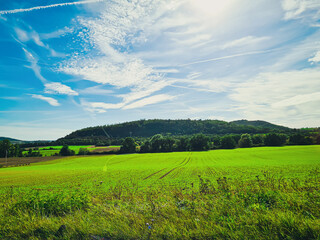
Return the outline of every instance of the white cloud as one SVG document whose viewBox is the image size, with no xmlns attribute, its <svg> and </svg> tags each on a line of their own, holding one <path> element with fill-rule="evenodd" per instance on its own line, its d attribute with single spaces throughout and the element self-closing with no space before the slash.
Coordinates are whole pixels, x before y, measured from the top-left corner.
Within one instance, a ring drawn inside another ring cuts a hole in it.
<svg viewBox="0 0 320 240">
<path fill-rule="evenodd" d="M 320 71 L 319 67 L 314 69 L 306 69 L 298 71 L 276 72 L 262 73 L 246 82 L 235 87 L 233 94 L 230 94 L 230 98 L 236 101 L 236 109 L 242 113 L 244 118 L 255 119 L 262 119 L 285 124 L 292 127 L 294 123 L 302 120 L 303 118 L 307 121 L 320 118 L 320 110 L 315 106 L 320 104 L 320 84 L 319 86 Z"/>
<path fill-rule="evenodd" d="M 224 92 L 228 90 L 232 87 L 232 80 L 228 79 L 224 79 L 220 78 L 221 79 L 207 79 L 187 80 L 189 79 L 183 80 L 177 80 L 177 82 L 185 83 L 188 84 L 189 88 L 188 86 L 189 89 L 193 89 L 197 91 L 213 92 L 217 93 L 222 92 Z"/>
<path fill-rule="evenodd" d="M 230 55 L 215 58 L 211 58 L 197 61 L 183 64 L 179 65 L 180 67 L 193 65 L 196 64 L 198 64 L 212 62 L 227 59 L 235 58 L 244 56 L 253 55 L 261 54 L 270 52 L 270 50 L 264 50 L 262 51 L 254 51 L 246 52 Z"/>
<path fill-rule="evenodd" d="M 111 91 L 113 90 L 103 88 L 103 84 L 102 86 L 98 85 L 100 86 L 96 86 L 87 88 L 80 90 L 79 91 L 80 94 L 83 95 L 109 95 L 115 92 Z"/>
<path fill-rule="evenodd" d="M 171 100 L 175 98 L 176 97 L 165 94 L 160 94 L 158 95 L 157 95 L 142 99 L 125 106 L 123 109 L 129 109 L 140 108 L 149 105 L 154 104 L 165 101 Z"/>
<path fill-rule="evenodd" d="M 38 59 L 30 52 L 24 48 L 22 48 L 28 61 L 31 63 L 30 67 L 34 72 L 37 78 L 43 83 L 47 82 L 47 80 L 41 75 L 40 68 L 38 65 Z"/>
<path fill-rule="evenodd" d="M 222 46 L 222 49 L 238 47 L 249 46 L 255 45 L 262 42 L 266 41 L 270 39 L 270 37 L 259 37 L 251 36 L 247 36 L 245 37 L 228 42 Z"/>
<path fill-rule="evenodd" d="M 283 10 L 285 11 L 285 17 L 284 17 L 286 20 L 293 19 L 301 18 L 306 17 L 302 15 L 311 15 L 311 18 L 316 19 L 318 13 L 318 18 L 319 16 L 320 2 L 317 0 L 283 0 L 282 3 Z"/>
<path fill-rule="evenodd" d="M 319 51 L 314 55 L 315 56 L 309 59 L 307 60 L 312 63 L 316 63 L 320 62 L 320 51 Z"/>
<path fill-rule="evenodd" d="M 39 34 L 42 40 L 43 39 L 48 39 L 59 38 L 64 36 L 68 34 L 70 34 L 74 32 L 74 28 L 72 27 L 67 27 L 67 26 L 62 29 L 57 30 L 52 32 L 47 33 L 43 33 Z"/>
<path fill-rule="evenodd" d="M 85 55 L 76 53 L 72 58 L 62 63 L 58 71 L 72 75 L 79 76 L 83 79 L 101 84 L 107 84 L 117 89 L 121 89 L 126 88 L 127 94 L 120 94 L 117 96 L 122 98 L 124 104 L 146 97 L 170 85 L 170 81 L 166 80 L 163 76 L 164 73 L 173 72 L 178 72 L 173 68 L 156 70 L 152 65 L 147 64 L 138 56 L 130 52 L 130 48 L 145 42 L 149 33 L 152 32 L 152 24 L 171 7 L 173 1 L 128 1 L 123 0 L 115 2 L 107 2 L 100 7 L 99 12 L 99 17 L 90 19 L 84 18 L 79 18 L 79 22 L 82 28 L 79 41 L 88 42 L 93 50 Z M 94 50 L 99 50 L 99 55 L 94 54 Z"/>
<path fill-rule="evenodd" d="M 21 42 L 25 42 L 32 41 L 37 45 L 46 49 L 47 49 L 52 57 L 65 57 L 65 54 L 59 53 L 57 52 L 53 49 L 47 44 L 43 43 L 43 42 L 40 37 L 40 35 L 29 26 L 29 27 L 31 30 L 30 31 L 26 31 L 20 28 L 16 27 L 14 28 L 15 34 L 16 32 L 17 37 Z"/>
<path fill-rule="evenodd" d="M 60 106 L 59 102 L 55 99 L 50 97 L 46 97 L 42 95 L 40 95 L 32 94 L 31 96 L 36 99 L 39 99 L 44 101 L 48 103 L 52 106 Z"/>
<path fill-rule="evenodd" d="M 117 103 L 94 102 L 89 102 L 85 100 L 81 99 L 81 105 L 87 110 L 91 112 L 102 113 L 106 112 L 106 110 L 115 109 L 131 109 L 140 108 L 145 106 L 162 102 L 172 100 L 176 97 L 165 94 L 159 94 L 153 96 L 144 98 L 140 100 L 134 102 L 133 103 L 131 99 L 127 101 L 125 98 L 123 102 Z M 143 96 L 138 97 L 133 97 L 132 99 L 139 99 L 143 97 Z"/>
<path fill-rule="evenodd" d="M 103 0 L 89 0 L 85 1 L 74 2 L 64 3 L 54 4 L 42 6 L 38 6 L 30 8 L 23 9 L 5 10 L 0 11 L 0 15 L 7 14 L 12 14 L 24 12 L 28 12 L 38 10 L 50 8 L 66 6 L 75 5 L 86 4 L 91 3 L 100 2 Z"/>
<path fill-rule="evenodd" d="M 297 95 L 289 98 L 272 104 L 273 107 L 282 107 L 295 106 L 301 104 L 307 103 L 309 102 L 320 101 L 320 92 L 314 92 L 316 93 L 312 93 Z"/>
<path fill-rule="evenodd" d="M 77 96 L 79 94 L 73 90 L 68 86 L 62 84 L 58 82 L 53 82 L 51 83 L 46 83 L 45 86 L 45 93 L 54 94 L 60 94 L 73 96 Z"/>
</svg>

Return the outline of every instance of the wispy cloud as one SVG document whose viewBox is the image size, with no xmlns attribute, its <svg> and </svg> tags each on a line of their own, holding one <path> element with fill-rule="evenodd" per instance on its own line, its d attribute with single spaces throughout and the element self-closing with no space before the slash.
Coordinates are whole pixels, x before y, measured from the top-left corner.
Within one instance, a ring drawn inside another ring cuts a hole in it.
<svg viewBox="0 0 320 240">
<path fill-rule="evenodd" d="M 165 101 L 171 100 L 175 98 L 175 96 L 171 96 L 166 94 L 161 94 L 153 96 L 152 96 L 132 103 L 122 108 L 125 109 L 129 109 L 140 108 L 149 105 L 159 103 Z"/>
<path fill-rule="evenodd" d="M 31 63 L 30 67 L 34 72 L 37 78 L 44 84 L 45 88 L 45 93 L 54 94 L 62 94 L 74 96 L 78 95 L 78 93 L 73 90 L 68 86 L 65 85 L 58 82 L 51 82 L 42 76 L 41 71 L 41 70 L 38 64 L 38 60 L 36 56 L 24 48 L 22 49 L 25 53 L 27 60 Z"/>
<path fill-rule="evenodd" d="M 98 86 L 90 87 L 83 89 L 79 90 L 78 92 L 82 95 L 109 95 L 113 93 L 115 93 L 111 90 L 109 89 L 105 89 L 107 88 L 103 86 L 105 85 L 100 85 Z"/>
<path fill-rule="evenodd" d="M 37 78 L 44 84 L 48 81 L 41 75 L 40 68 L 37 63 L 38 63 L 38 60 L 36 56 L 35 56 L 29 51 L 25 48 L 24 47 L 22 48 L 28 61 L 31 63 L 30 67 L 34 72 Z"/>
<path fill-rule="evenodd" d="M 320 51 L 319 51 L 311 58 L 307 60 L 312 63 L 316 63 L 320 62 Z"/>
<path fill-rule="evenodd" d="M 221 57 L 206 59 L 193 62 L 183 64 L 179 65 L 181 67 L 188 66 L 196 64 L 211 62 L 227 59 L 229 59 L 239 57 L 245 56 L 252 55 L 262 54 L 270 52 L 272 50 L 264 50 L 262 51 L 257 51 L 247 52 L 231 55 Z"/>
<path fill-rule="evenodd" d="M 302 18 L 305 17 L 304 14 L 309 15 L 308 17 L 315 19 L 317 18 L 317 12 L 318 14 L 318 18 L 320 17 L 319 14 L 320 2 L 317 0 L 283 0 L 282 2 L 282 6 L 285 12 L 285 16 L 283 17 L 287 20 L 292 19 Z"/>
<path fill-rule="evenodd" d="M 48 103 L 52 106 L 60 106 L 59 102 L 55 99 L 50 97 L 46 97 L 42 95 L 40 95 L 32 94 L 31 96 L 36 99 L 39 99 L 44 101 Z"/>
<path fill-rule="evenodd" d="M 64 57 L 65 55 L 66 54 L 59 53 L 57 52 L 53 49 L 47 44 L 44 43 L 41 39 L 39 34 L 30 27 L 32 26 L 28 26 L 30 30 L 28 31 L 26 31 L 18 27 L 15 27 L 14 30 L 17 36 L 18 40 L 25 43 L 25 42 L 32 41 L 37 45 L 46 49 L 47 49 L 52 57 Z"/>
<path fill-rule="evenodd" d="M 49 83 L 46 83 L 45 86 L 45 93 L 54 94 L 62 94 L 66 95 L 75 96 L 79 95 L 76 91 L 72 90 L 69 86 L 64 85 L 58 82 L 53 82 Z"/>
<path fill-rule="evenodd" d="M 123 1 L 116 2 L 106 2 L 99 10 L 99 17 L 91 19 L 83 18 L 79 18 L 79 23 L 83 28 L 80 38 L 81 42 L 88 42 L 92 51 L 84 55 L 81 53 L 76 53 L 71 59 L 67 60 L 61 64 L 59 71 L 72 75 L 79 76 L 83 79 L 100 84 L 109 85 L 116 89 L 126 89 L 126 94 L 121 93 L 116 96 L 124 99 L 120 104 L 126 105 L 134 101 L 148 96 L 170 85 L 170 82 L 164 78 L 164 74 L 170 72 L 177 72 L 177 69 L 159 70 L 148 64 L 135 54 L 129 49 L 143 42 L 152 22 L 157 20 L 168 6 L 170 1 L 133 2 Z M 107 105 L 107 107 L 117 107 L 120 105 Z M 94 54 L 95 50 L 99 50 L 99 55 Z"/>
<path fill-rule="evenodd" d="M 228 42 L 222 46 L 222 49 L 238 47 L 249 46 L 255 45 L 262 42 L 270 39 L 270 37 L 259 37 L 251 36 L 247 36 L 245 37 Z"/>
<path fill-rule="evenodd" d="M 230 94 L 230 98 L 236 101 L 236 105 L 238 105 L 237 111 L 242 113 L 246 118 L 255 119 L 262 119 L 280 122 L 289 126 L 305 117 L 305 121 L 316 118 L 320 119 L 320 112 L 316 106 L 320 104 L 320 84 L 319 86 L 320 70 L 318 67 L 313 69 L 309 69 L 281 72 L 276 72 L 262 73 L 245 83 L 238 84 L 234 89 L 234 93 Z M 312 108 L 312 117 L 308 116 Z"/>
<path fill-rule="evenodd" d="M 0 11 L 0 15 L 10 14 L 14 14 L 23 12 L 27 12 L 44 9 L 50 8 L 67 6 L 76 5 L 87 4 L 91 3 L 102 2 L 102 0 L 88 0 L 84 1 L 72 2 L 64 3 L 54 4 L 42 6 L 38 6 L 29 8 L 21 9 L 8 10 L 4 10 Z"/>
<path fill-rule="evenodd" d="M 125 102 L 117 103 L 94 102 L 88 102 L 84 100 L 83 99 L 81 103 L 88 111 L 98 113 L 103 113 L 107 111 L 105 110 L 118 109 L 131 109 L 140 108 L 145 106 L 154 104 L 166 101 L 172 100 L 177 97 L 175 96 L 171 96 L 167 94 L 159 94 L 153 96 L 144 98 L 140 100 L 127 104 Z"/>
</svg>

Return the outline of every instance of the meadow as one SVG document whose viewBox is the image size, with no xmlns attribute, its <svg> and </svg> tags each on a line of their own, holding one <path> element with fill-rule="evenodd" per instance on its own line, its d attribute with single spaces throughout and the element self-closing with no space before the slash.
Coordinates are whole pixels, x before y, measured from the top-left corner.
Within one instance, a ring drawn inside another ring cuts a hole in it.
<svg viewBox="0 0 320 240">
<path fill-rule="evenodd" d="M 228 150 L 216 150 L 204 152 L 186 152 L 85 156 L 73 156 L 45 162 L 33 163 L 28 166 L 4 168 L 0 169 L 0 239 L 320 239 L 320 145 L 307 146 L 266 147 Z"/>
</svg>

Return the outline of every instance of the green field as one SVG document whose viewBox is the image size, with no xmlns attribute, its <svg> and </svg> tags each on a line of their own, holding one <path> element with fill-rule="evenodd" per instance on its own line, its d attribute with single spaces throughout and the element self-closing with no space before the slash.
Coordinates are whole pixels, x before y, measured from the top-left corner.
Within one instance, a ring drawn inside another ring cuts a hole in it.
<svg viewBox="0 0 320 240">
<path fill-rule="evenodd" d="M 70 157 L 23 167 L 7 168 L 0 169 L 0 239 L 158 239 L 320 239 L 320 146 L 292 146 L 288 147 L 268 147 L 200 152 L 163 153 Z M 66 225 L 65 230 L 57 231 L 61 225 Z"/>
</svg>

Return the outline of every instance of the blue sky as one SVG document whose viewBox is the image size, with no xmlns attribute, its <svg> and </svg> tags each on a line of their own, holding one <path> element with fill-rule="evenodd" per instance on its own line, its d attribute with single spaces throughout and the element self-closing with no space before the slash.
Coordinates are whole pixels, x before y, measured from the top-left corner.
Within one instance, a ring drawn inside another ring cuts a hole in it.
<svg viewBox="0 0 320 240">
<path fill-rule="evenodd" d="M 59 138 L 75 130 L 86 127 L 142 119 L 164 118 L 179 119 L 217 119 L 229 121 L 238 119 L 263 120 L 291 127 L 320 127 L 320 0 L 224 0 L 91 0 L 79 1 L 45 0 L 10 1 L 0 0 L 0 135 L 27 140 Z"/>
</svg>

